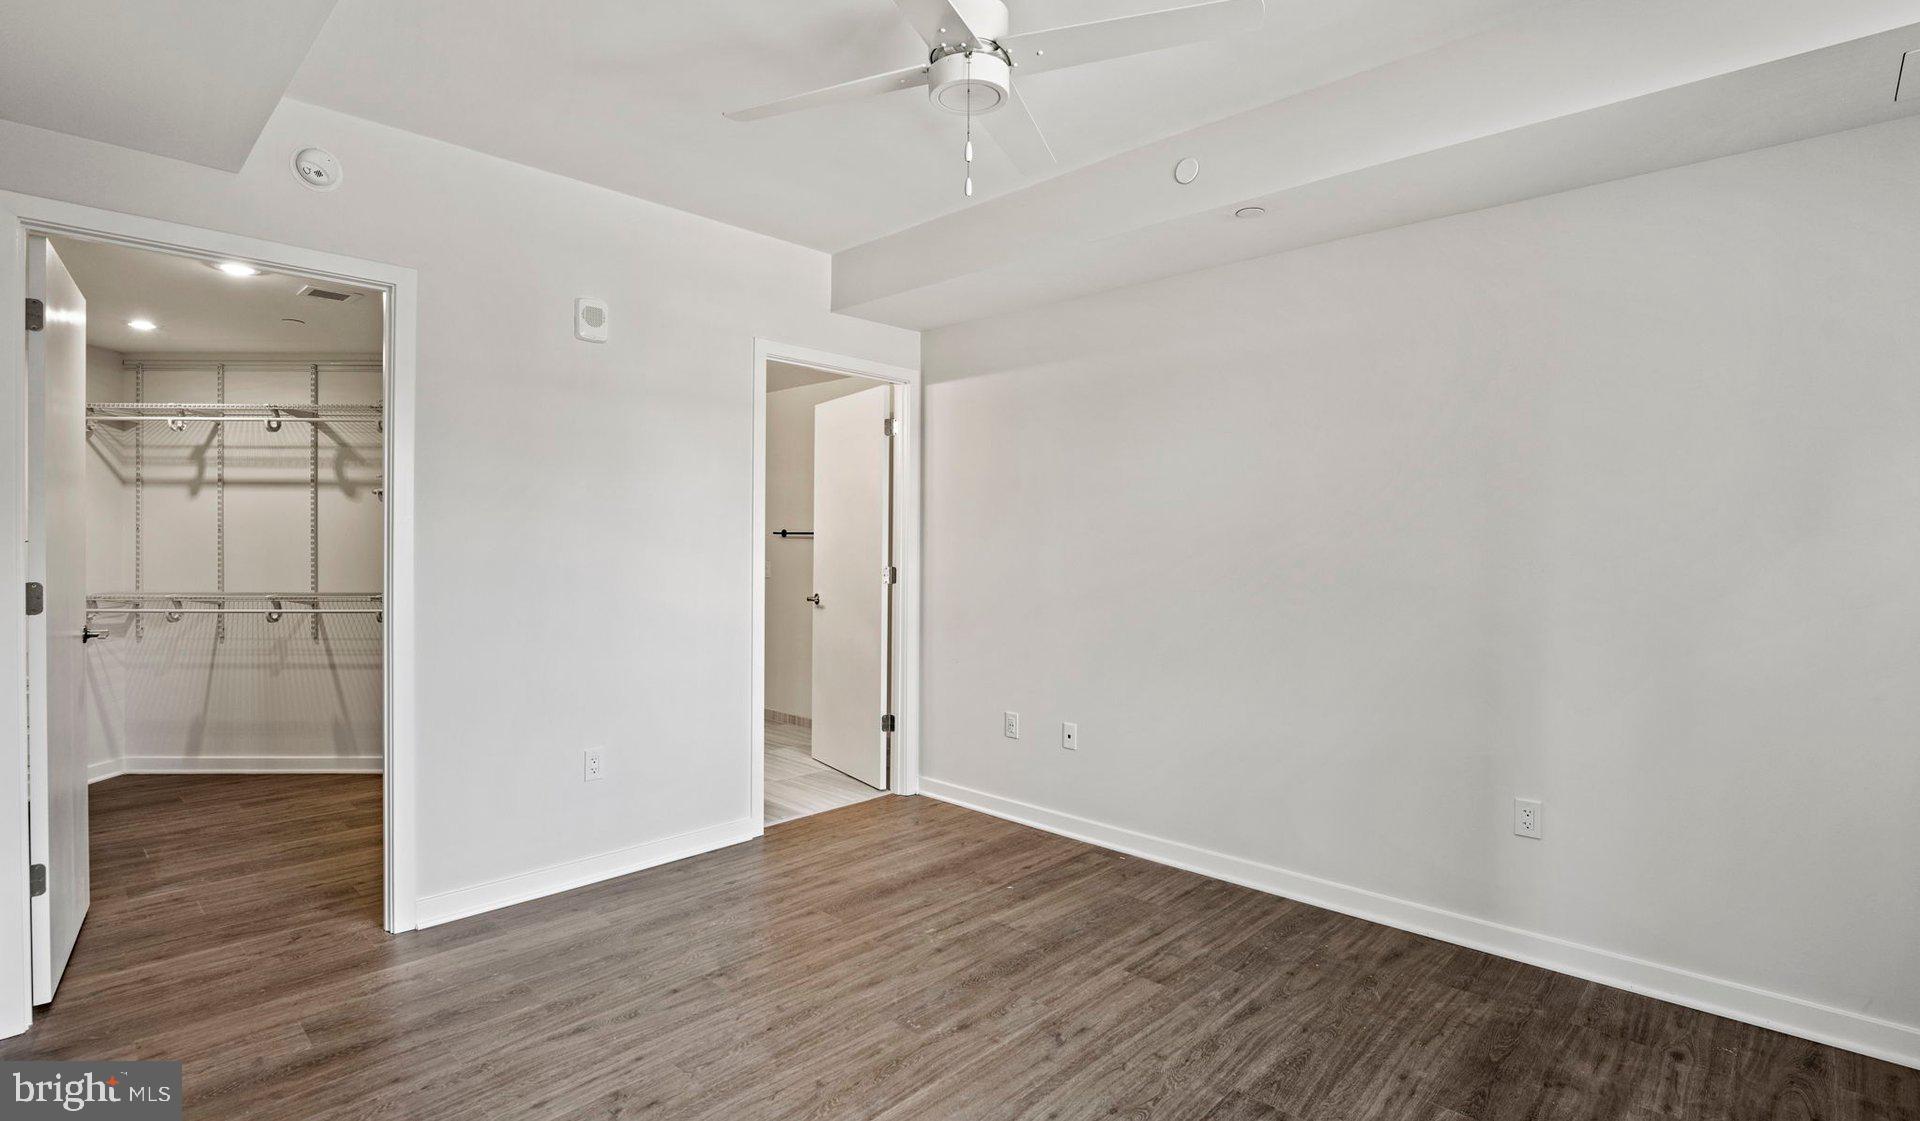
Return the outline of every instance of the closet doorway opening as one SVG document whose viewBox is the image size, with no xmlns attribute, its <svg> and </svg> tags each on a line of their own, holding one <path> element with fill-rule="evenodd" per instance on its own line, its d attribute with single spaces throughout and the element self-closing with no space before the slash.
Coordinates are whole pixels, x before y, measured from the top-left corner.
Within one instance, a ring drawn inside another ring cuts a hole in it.
<svg viewBox="0 0 1920 1121">
<path fill-rule="evenodd" d="M 766 827 L 907 789 L 901 746 L 905 673 L 901 652 L 904 608 L 902 487 L 911 386 L 872 369 L 849 369 L 845 361 L 779 354 L 765 348 L 756 363 L 758 478 L 756 637 L 755 796 Z"/>
<path fill-rule="evenodd" d="M 296 940 L 303 924 L 409 929 L 412 902 L 396 891 L 392 654 L 393 526 L 410 518 L 391 509 L 396 284 L 405 269 L 368 279 L 271 262 L 258 243 L 206 235 L 257 252 L 229 257 L 115 234 L 22 219 L 26 316 L 22 362 L 24 458 L 26 815 L 30 1003 L 61 1015 L 61 980 L 88 974 L 79 1003 L 107 1001 L 92 975 L 122 967 L 128 946 L 210 945 L 271 930 Z"/>
</svg>

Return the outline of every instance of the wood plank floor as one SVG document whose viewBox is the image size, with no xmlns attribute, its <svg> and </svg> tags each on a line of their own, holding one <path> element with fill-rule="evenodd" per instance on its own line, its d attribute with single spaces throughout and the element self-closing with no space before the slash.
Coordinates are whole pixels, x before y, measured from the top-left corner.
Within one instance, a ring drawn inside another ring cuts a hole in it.
<svg viewBox="0 0 1920 1121">
<path fill-rule="evenodd" d="M 771 825 L 881 796 L 885 793 L 815 760 L 811 754 L 811 729 L 805 726 L 768 719 L 765 723 L 764 804 L 765 824 Z"/>
<path fill-rule="evenodd" d="M 0 1044 L 0 1057 L 184 1059 L 188 1117 L 272 1119 L 674 1118 L 679 1119 L 1178 1119 L 1226 1121 L 1782 1118 L 1920 1120 L 1920 1073 L 1099 850 L 922 798 L 883 797 L 775 827 L 761 840 L 474 919 L 395 938 L 378 931 L 378 780 L 355 776 L 122 777 L 94 786 L 94 907 L 55 1005 L 29 1034 Z"/>
</svg>

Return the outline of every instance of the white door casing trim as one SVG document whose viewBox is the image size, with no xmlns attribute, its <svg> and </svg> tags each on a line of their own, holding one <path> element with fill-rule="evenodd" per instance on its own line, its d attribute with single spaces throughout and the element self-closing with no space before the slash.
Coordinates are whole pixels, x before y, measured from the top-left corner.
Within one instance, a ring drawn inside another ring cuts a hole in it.
<svg viewBox="0 0 1920 1121">
<path fill-rule="evenodd" d="M 384 672 L 384 814 L 385 928 L 396 933 L 416 928 L 416 742 L 414 548 L 414 461 L 418 280 L 414 269 L 0 190 L 0 250 L 9 264 L 0 267 L 0 306 L 13 310 L 0 318 L 0 431 L 16 450 L 24 447 L 25 334 L 23 316 L 26 237 L 36 233 L 82 238 L 212 260 L 241 260 L 318 280 L 343 281 L 384 291 L 387 307 L 384 349 L 386 522 Z M 14 748 L 0 754 L 0 1039 L 32 1026 L 28 877 L 25 689 L 0 688 L 0 727 Z M 23 505 L 25 457 L 0 457 L 0 535 L 17 544 L 0 552 L 0 585 L 23 586 L 26 513 Z M 0 629 L 13 638 L 0 642 L 0 679 L 25 683 L 25 615 L 22 595 L 0 595 Z"/>
</svg>

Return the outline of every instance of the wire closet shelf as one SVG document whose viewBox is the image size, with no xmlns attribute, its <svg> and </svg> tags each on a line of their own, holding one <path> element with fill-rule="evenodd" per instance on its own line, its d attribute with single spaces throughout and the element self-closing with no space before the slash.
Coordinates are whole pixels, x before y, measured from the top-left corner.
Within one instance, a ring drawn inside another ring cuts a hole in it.
<svg viewBox="0 0 1920 1121">
<path fill-rule="evenodd" d="M 382 616 L 384 609 L 381 593 L 250 592 L 107 592 L 87 596 L 87 616 L 90 622 L 96 615 L 164 615 L 170 623 L 180 621 L 185 615 L 259 615 L 274 623 L 285 616 L 350 615 Z"/>
<path fill-rule="evenodd" d="M 283 423 L 368 422 L 383 424 L 383 410 L 381 405 L 299 403 L 295 404 L 201 402 L 113 402 L 88 404 L 86 412 L 90 421 L 159 422 L 178 428 L 187 423 L 204 422 L 216 423 L 245 422 L 265 423 L 270 430 L 277 430 Z"/>
</svg>

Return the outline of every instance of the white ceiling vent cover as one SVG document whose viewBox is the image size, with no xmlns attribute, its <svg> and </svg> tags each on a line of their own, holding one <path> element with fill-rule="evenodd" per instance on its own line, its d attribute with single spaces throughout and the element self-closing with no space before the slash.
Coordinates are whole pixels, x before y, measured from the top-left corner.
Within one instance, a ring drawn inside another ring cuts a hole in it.
<svg viewBox="0 0 1920 1121">
<path fill-rule="evenodd" d="M 298 290 L 299 296 L 312 298 L 337 303 L 346 303 L 357 299 L 359 294 L 323 288 L 315 285 L 305 285 Z"/>
</svg>

